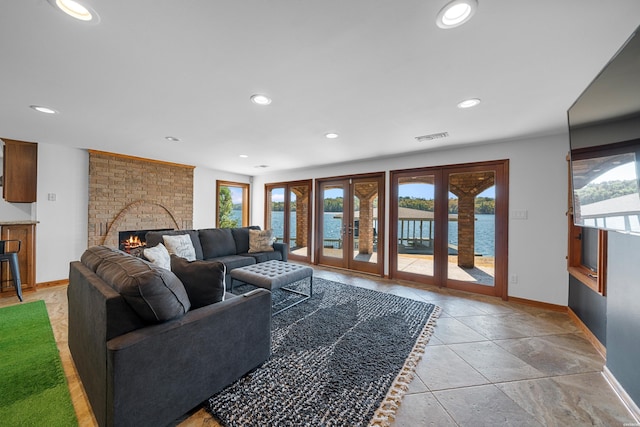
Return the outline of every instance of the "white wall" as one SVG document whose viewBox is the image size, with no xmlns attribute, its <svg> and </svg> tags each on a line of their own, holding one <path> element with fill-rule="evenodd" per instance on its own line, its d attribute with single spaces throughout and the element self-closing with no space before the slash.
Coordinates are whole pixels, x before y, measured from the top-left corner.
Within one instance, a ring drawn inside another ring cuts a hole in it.
<svg viewBox="0 0 640 427">
<path fill-rule="evenodd" d="M 37 198 L 38 202 L 34 204 L 37 211 L 36 242 L 36 283 L 67 279 L 69 271 L 69 262 L 79 258 L 87 246 L 88 200 L 88 153 L 83 150 L 39 142 L 38 147 L 38 185 Z M 48 200 L 48 194 L 55 195 L 55 201 Z"/>
<path fill-rule="evenodd" d="M 553 136 L 456 149 L 428 152 L 408 156 L 269 174 L 254 178 L 252 203 L 253 209 L 252 223 L 264 226 L 263 215 L 260 206 L 264 206 L 264 192 L 260 191 L 266 183 L 374 172 L 503 159 L 510 159 L 509 172 L 509 210 L 528 210 L 528 220 L 509 220 L 509 277 L 517 275 L 517 283 L 510 283 L 508 289 L 509 296 L 567 306 L 568 298 L 568 286 L 566 268 L 566 244 L 567 166 L 565 157 L 569 149 L 568 135 Z M 385 263 L 385 274 L 388 274 L 388 259 Z M 387 234 L 389 229 L 387 216 Z"/>
<path fill-rule="evenodd" d="M 501 159 L 510 159 L 510 210 L 528 210 L 528 220 L 509 220 L 509 275 L 518 275 L 518 283 L 509 283 L 509 296 L 562 305 L 566 305 L 568 299 L 566 264 L 566 223 L 567 177 L 565 157 L 568 150 L 568 136 L 560 135 L 548 137 L 426 153 L 416 155 L 276 173 L 255 177 L 252 184 L 251 211 L 252 224 L 263 225 L 264 187 L 266 183 L 403 169 Z M 69 262 L 79 259 L 87 244 L 88 168 L 88 153 L 84 150 L 67 148 L 53 144 L 39 143 L 38 202 L 25 207 L 0 202 L 0 220 L 37 219 L 36 236 L 37 283 L 67 279 Z M 249 183 L 250 177 L 197 167 L 194 172 L 194 228 L 206 228 L 215 226 L 216 179 Z M 56 201 L 48 201 L 48 193 L 56 193 Z M 388 274 L 388 259 L 384 270 Z"/>
<path fill-rule="evenodd" d="M 194 171 L 194 185 L 193 228 L 196 229 L 213 228 L 216 224 L 216 181 L 221 180 L 242 183 L 249 183 L 251 177 L 198 167 Z M 257 206 L 262 213 L 263 204 Z M 250 203 L 250 209 L 255 211 L 255 207 Z"/>
<path fill-rule="evenodd" d="M 68 279 L 69 263 L 74 260 L 78 260 L 87 247 L 88 201 L 88 151 L 81 149 L 75 149 L 53 144 L 38 142 L 38 183 L 37 202 L 26 204 L 7 203 L 0 198 L 0 220 L 37 220 L 36 233 L 36 282 L 41 283 Z M 215 202 L 216 180 L 222 180 L 249 183 L 250 177 L 211 170 L 197 167 L 194 171 L 194 228 L 206 228 L 215 226 Z M 49 201 L 49 194 L 55 194 L 55 201 Z"/>
</svg>

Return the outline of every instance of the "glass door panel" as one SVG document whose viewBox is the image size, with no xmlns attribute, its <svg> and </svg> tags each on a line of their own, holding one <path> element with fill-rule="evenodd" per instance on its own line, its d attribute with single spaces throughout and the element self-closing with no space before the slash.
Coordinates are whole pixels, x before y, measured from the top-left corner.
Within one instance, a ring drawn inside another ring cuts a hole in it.
<svg viewBox="0 0 640 427">
<path fill-rule="evenodd" d="M 308 258 L 310 254 L 309 241 L 309 228 L 310 188 L 308 184 L 297 186 L 291 187 L 289 193 L 290 216 L 289 239 L 290 254 L 301 257 Z"/>
<path fill-rule="evenodd" d="M 495 279 L 496 207 L 496 172 L 491 170 L 473 172 L 453 173 L 448 175 L 449 206 L 448 238 L 448 257 L 447 278 L 451 280 L 465 282 L 491 287 L 495 285 Z"/>
<path fill-rule="evenodd" d="M 320 194 L 322 211 L 318 214 L 320 251 L 320 262 L 336 266 L 347 267 L 344 248 L 344 240 L 347 235 L 347 225 L 350 221 L 345 217 L 345 212 L 348 213 L 345 206 L 345 201 L 350 200 L 344 196 L 348 189 L 348 182 L 334 181 L 321 184 Z"/>
<path fill-rule="evenodd" d="M 397 246 L 396 259 L 396 268 L 399 273 L 407 275 L 434 277 L 434 254 L 436 249 L 435 240 L 437 227 L 435 213 L 436 204 L 435 195 L 435 185 L 436 179 L 435 175 L 426 173 L 403 177 L 399 177 L 397 183 L 397 197 L 395 201 L 397 210 L 397 225 L 396 242 Z"/>
<path fill-rule="evenodd" d="M 267 190 L 267 196 L 268 200 L 267 205 L 268 209 L 267 216 L 267 228 L 273 230 L 277 242 L 283 242 L 284 240 L 286 223 L 285 222 L 285 189 L 282 187 L 272 187 Z"/>
<path fill-rule="evenodd" d="M 354 179 L 352 185 L 352 207 L 353 211 L 352 220 L 347 232 L 348 235 L 351 239 L 351 259 L 353 268 L 364 271 L 377 272 L 377 266 L 382 260 L 378 252 L 378 216 L 379 188 L 380 184 L 378 180 Z"/>
</svg>

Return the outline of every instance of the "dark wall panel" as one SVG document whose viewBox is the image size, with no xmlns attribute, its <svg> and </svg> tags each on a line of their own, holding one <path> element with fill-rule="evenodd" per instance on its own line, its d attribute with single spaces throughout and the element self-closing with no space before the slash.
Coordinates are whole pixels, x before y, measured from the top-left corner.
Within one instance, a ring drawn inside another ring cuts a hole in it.
<svg viewBox="0 0 640 427">
<path fill-rule="evenodd" d="M 635 236 L 618 233 L 610 232 L 608 238 L 607 314 L 607 367 L 638 406 L 640 406 L 640 255 L 640 236 Z"/>
<path fill-rule="evenodd" d="M 602 344 L 606 347 L 607 334 L 607 303 L 606 298 L 599 294 L 570 275 L 569 276 L 569 306 Z"/>
</svg>

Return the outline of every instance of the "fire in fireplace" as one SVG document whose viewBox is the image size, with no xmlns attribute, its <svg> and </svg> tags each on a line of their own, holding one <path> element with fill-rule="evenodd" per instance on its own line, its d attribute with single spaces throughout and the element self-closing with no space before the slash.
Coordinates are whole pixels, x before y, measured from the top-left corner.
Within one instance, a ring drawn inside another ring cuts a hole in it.
<svg viewBox="0 0 640 427">
<path fill-rule="evenodd" d="M 123 251 L 134 255 L 138 255 L 146 246 L 146 233 L 149 231 L 169 231 L 173 229 L 154 229 L 152 230 L 136 230 L 120 231 L 118 236 L 119 238 L 119 249 Z"/>
</svg>

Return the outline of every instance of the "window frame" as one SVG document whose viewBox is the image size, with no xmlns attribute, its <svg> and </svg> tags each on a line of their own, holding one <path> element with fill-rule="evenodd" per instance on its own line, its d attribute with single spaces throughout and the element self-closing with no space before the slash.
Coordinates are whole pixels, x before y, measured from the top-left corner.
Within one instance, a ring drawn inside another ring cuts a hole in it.
<svg viewBox="0 0 640 427">
<path fill-rule="evenodd" d="M 250 183 L 245 183 L 221 180 L 216 180 L 216 207 L 215 224 L 218 229 L 220 225 L 220 219 L 219 215 L 220 209 L 220 191 L 222 187 L 231 187 L 240 188 L 242 191 L 242 199 L 243 197 L 242 208 L 241 222 L 240 226 L 244 227 L 249 226 L 250 204 Z"/>
<path fill-rule="evenodd" d="M 568 209 L 567 213 L 568 225 L 568 242 L 567 269 L 570 275 L 600 295 L 606 296 L 607 258 L 608 231 L 600 229 L 598 230 L 597 257 L 597 270 L 596 272 L 582 263 L 583 256 L 582 239 L 584 226 L 575 225 L 573 213 L 573 197 L 571 175 L 571 170 L 568 166 Z M 569 166 L 569 156 L 567 156 L 567 161 Z"/>
</svg>

